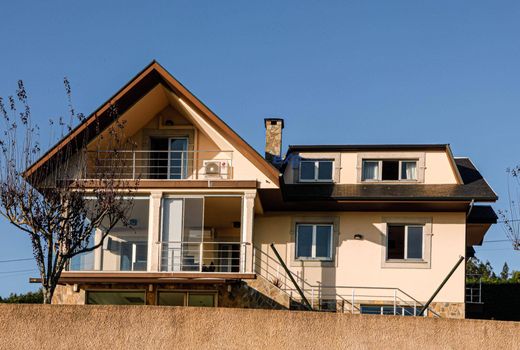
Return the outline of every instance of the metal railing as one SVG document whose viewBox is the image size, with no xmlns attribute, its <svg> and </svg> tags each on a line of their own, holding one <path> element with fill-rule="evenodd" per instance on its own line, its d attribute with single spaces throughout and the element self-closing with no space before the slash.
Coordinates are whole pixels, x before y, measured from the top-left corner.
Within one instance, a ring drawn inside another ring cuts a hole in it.
<svg viewBox="0 0 520 350">
<path fill-rule="evenodd" d="M 115 150 L 113 151 L 87 151 L 85 157 L 85 165 L 81 175 L 86 179 L 98 179 L 115 167 L 117 167 L 117 176 L 122 179 L 160 179 L 183 180 L 218 179 L 233 179 L 233 151 L 207 150 L 190 150 L 182 151 L 154 150 Z"/>
<path fill-rule="evenodd" d="M 161 271 L 166 272 L 176 272 L 180 271 L 193 272 L 245 272 L 247 251 L 248 247 L 251 244 L 246 242 L 212 241 L 203 242 L 183 241 L 157 242 L 160 246 L 159 266 Z"/>
<path fill-rule="evenodd" d="M 424 305 L 407 293 L 398 288 L 392 287 L 341 286 L 333 285 L 325 285 L 319 282 L 313 285 L 297 273 L 291 272 L 293 277 L 309 302 L 313 310 L 358 314 L 363 313 L 373 313 L 368 311 L 368 307 L 380 308 L 382 314 L 417 316 Z M 253 251 L 254 267 L 254 272 L 261 276 L 290 296 L 294 308 L 303 308 L 301 297 L 285 271 L 278 261 L 272 256 L 258 247 L 254 247 Z M 429 307 L 428 311 L 435 317 L 441 317 Z"/>
<path fill-rule="evenodd" d="M 478 304 L 482 304 L 482 275 L 478 274 L 466 274 L 466 286 L 465 291 L 466 289 L 465 297 L 466 303 Z"/>
</svg>

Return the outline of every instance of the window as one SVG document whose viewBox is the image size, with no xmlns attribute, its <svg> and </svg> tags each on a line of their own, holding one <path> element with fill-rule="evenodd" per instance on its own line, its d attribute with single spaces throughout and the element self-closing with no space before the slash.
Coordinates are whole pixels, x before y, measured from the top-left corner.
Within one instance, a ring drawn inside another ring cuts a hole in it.
<svg viewBox="0 0 520 350">
<path fill-rule="evenodd" d="M 160 291 L 158 294 L 158 305 L 169 306 L 186 306 L 209 307 L 214 307 L 216 303 L 216 293 L 212 292 L 210 293 L 206 292 L 184 291 Z"/>
<path fill-rule="evenodd" d="M 332 260 L 332 241 L 333 225 L 329 224 L 296 224 L 296 259 L 323 260 Z"/>
<path fill-rule="evenodd" d="M 417 160 L 363 160 L 362 165 L 362 181 L 413 181 L 417 180 Z"/>
<path fill-rule="evenodd" d="M 87 304 L 104 305 L 145 305 L 145 291 L 106 291 L 108 292 L 100 291 L 87 291 L 87 297 L 86 302 Z"/>
<path fill-rule="evenodd" d="M 361 314 L 385 315 L 394 315 L 394 311 L 395 315 L 414 316 L 418 314 L 420 310 L 419 308 L 398 306 L 395 307 L 395 310 L 393 305 L 373 305 L 367 304 L 369 305 L 361 305 Z"/>
<path fill-rule="evenodd" d="M 300 178 L 299 176 L 301 182 L 332 182 L 333 168 L 333 160 L 301 160 L 300 163 Z"/>
<path fill-rule="evenodd" d="M 400 260 L 423 260 L 423 225 L 417 225 L 387 224 L 387 259 L 389 260 L 393 259 Z"/>
</svg>

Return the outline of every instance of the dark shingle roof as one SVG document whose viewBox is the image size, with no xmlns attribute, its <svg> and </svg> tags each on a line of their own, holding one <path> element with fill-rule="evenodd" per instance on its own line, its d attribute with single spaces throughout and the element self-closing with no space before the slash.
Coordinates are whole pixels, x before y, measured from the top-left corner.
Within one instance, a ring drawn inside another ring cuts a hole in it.
<svg viewBox="0 0 520 350">
<path fill-rule="evenodd" d="M 493 224 L 497 223 L 498 217 L 493 209 L 490 205 L 475 205 L 471 210 L 467 219 L 467 224 Z"/>
</svg>

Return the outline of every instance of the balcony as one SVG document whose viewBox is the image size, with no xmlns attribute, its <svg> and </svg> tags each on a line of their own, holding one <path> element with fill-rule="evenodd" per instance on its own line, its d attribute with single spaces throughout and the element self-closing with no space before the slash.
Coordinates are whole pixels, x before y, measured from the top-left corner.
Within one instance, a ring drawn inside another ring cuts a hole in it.
<svg viewBox="0 0 520 350">
<path fill-rule="evenodd" d="M 251 212 L 241 195 L 208 195 L 174 196 L 166 195 L 160 198 L 149 196 L 134 197 L 133 209 L 129 216 L 130 227 L 117 226 L 112 229 L 98 249 L 73 257 L 63 278 L 86 276 L 94 281 L 105 276 L 131 278 L 149 277 L 158 278 L 196 278 L 203 275 L 208 278 L 252 278 L 235 276 L 252 274 L 252 253 L 251 242 L 245 242 L 243 238 L 248 236 L 243 225 L 243 216 Z M 102 229 L 97 229 L 91 244 L 99 242 L 102 236 Z"/>
<path fill-rule="evenodd" d="M 220 272 L 225 273 L 230 272 L 237 273 L 242 271 L 249 244 L 245 242 L 232 242 L 228 241 L 220 242 L 213 241 L 205 242 L 160 242 L 161 248 L 161 271 L 172 272 L 184 271 L 193 272 Z"/>
<path fill-rule="evenodd" d="M 199 150 L 195 151 L 185 150 L 119 150 L 115 151 L 86 151 L 86 165 L 81 176 L 85 179 L 97 179 L 107 173 L 107 169 L 111 169 L 116 166 L 118 167 L 117 174 L 121 179 L 166 180 L 226 180 L 233 179 L 233 151 L 209 150 Z"/>
</svg>

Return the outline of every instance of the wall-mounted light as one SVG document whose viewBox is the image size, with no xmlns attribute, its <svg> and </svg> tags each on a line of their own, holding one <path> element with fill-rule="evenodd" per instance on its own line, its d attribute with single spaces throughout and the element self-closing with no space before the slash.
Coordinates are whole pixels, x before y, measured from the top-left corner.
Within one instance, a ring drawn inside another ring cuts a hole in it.
<svg viewBox="0 0 520 350">
<path fill-rule="evenodd" d="M 355 234 L 354 237 L 355 240 L 361 240 L 363 239 L 363 235 L 361 234 Z"/>
</svg>

